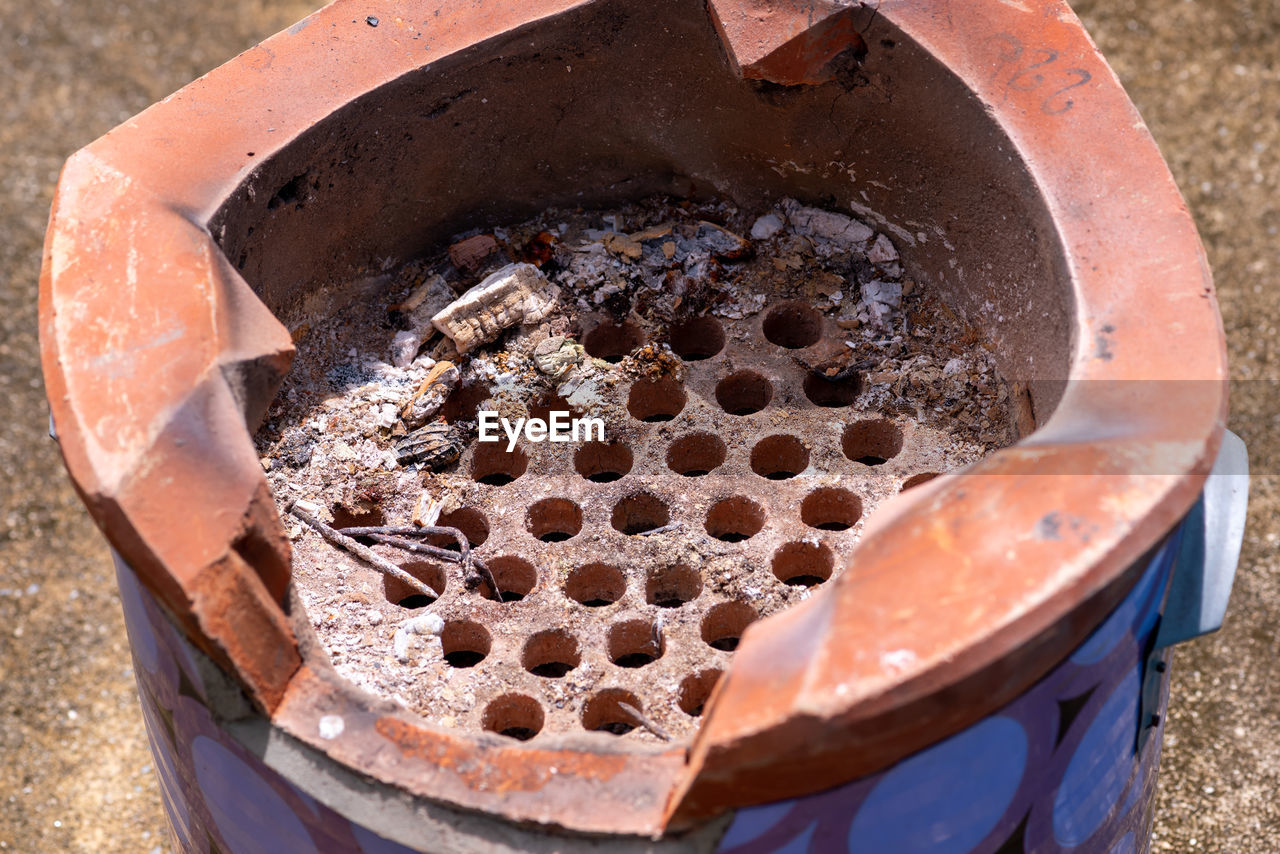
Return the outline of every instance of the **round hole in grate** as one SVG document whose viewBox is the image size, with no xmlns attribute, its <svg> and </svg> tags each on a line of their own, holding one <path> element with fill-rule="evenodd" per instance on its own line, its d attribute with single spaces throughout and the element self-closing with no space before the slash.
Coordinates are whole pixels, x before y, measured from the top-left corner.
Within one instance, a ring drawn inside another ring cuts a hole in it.
<svg viewBox="0 0 1280 854">
<path fill-rule="evenodd" d="M 742 370 L 731 374 L 720 381 L 716 386 L 715 393 L 718 404 L 729 414 L 743 416 L 759 412 L 769 404 L 773 395 L 773 389 L 769 380 L 759 373 L 749 370 Z"/>
<path fill-rule="evenodd" d="M 435 524 L 442 527 L 451 527 L 460 530 L 472 548 L 484 543 L 488 537 L 490 528 L 487 519 L 482 512 L 474 508 L 465 507 L 442 514 Z M 433 534 L 426 537 L 427 542 L 438 547 L 460 552 L 460 546 L 456 538 L 442 534 Z"/>
<path fill-rule="evenodd" d="M 847 407 L 853 404 L 861 391 L 862 385 L 861 377 L 855 371 L 849 370 L 829 374 L 827 368 L 819 367 L 804 378 L 803 391 L 810 402 L 820 407 Z"/>
<path fill-rule="evenodd" d="M 707 512 L 704 525 L 708 535 L 725 542 L 740 542 L 753 536 L 763 528 L 766 517 L 765 510 L 753 500 L 744 496 L 732 496 L 716 502 Z"/>
<path fill-rule="evenodd" d="M 613 363 L 617 362 L 645 343 L 645 336 L 640 327 L 629 321 L 618 324 L 610 321 L 605 321 L 593 328 L 583 339 L 583 347 L 589 355 Z"/>
<path fill-rule="evenodd" d="M 589 607 L 604 607 L 617 601 L 625 594 L 626 586 L 625 575 L 616 567 L 602 562 L 592 562 L 576 568 L 569 575 L 564 585 L 565 594 L 570 598 Z"/>
<path fill-rule="evenodd" d="M 850 491 L 839 487 L 821 487 L 810 492 L 803 500 L 801 506 L 801 519 L 807 525 L 814 528 L 831 531 L 844 531 L 855 525 L 862 513 L 862 505 L 857 495 Z"/>
<path fill-rule="evenodd" d="M 693 477 L 706 475 L 724 463 L 727 453 L 725 443 L 718 437 L 710 433 L 698 432 L 685 435 L 677 439 L 669 446 L 666 457 L 667 467 L 677 473 L 687 477 Z"/>
<path fill-rule="evenodd" d="M 636 381 L 631 387 L 628 398 L 628 410 L 632 416 L 641 421 L 653 423 L 669 421 L 681 412 L 685 405 L 687 396 L 682 384 L 669 376 L 651 380 L 645 379 Z"/>
<path fill-rule="evenodd" d="M 550 629 L 533 634 L 526 642 L 522 651 L 521 663 L 525 670 L 538 676 L 546 678 L 561 678 L 578 666 L 581 660 L 581 656 L 576 638 L 564 629 Z"/>
<path fill-rule="evenodd" d="M 545 720 L 543 708 L 535 699 L 524 695 L 511 693 L 497 697 L 486 706 L 482 715 L 482 725 L 485 730 L 522 741 L 527 741 L 537 735 L 542 729 Z"/>
<path fill-rule="evenodd" d="M 716 650 L 733 651 L 738 647 L 741 636 L 747 627 L 759 617 L 756 610 L 747 603 L 738 601 L 721 602 L 710 609 L 703 618 L 701 625 L 701 634 L 703 641 Z"/>
<path fill-rule="evenodd" d="M 502 602 L 519 602 L 531 593 L 537 582 L 537 573 L 533 564 L 521 557 L 512 555 L 505 555 L 486 559 L 485 563 L 502 593 Z M 497 599 L 489 583 L 485 580 L 481 585 L 481 592 L 484 597 L 491 600 Z"/>
<path fill-rule="evenodd" d="M 763 438 L 753 447 L 750 459 L 752 469 L 761 476 L 773 480 L 782 480 L 791 478 L 803 472 L 809 465 L 809 450 L 799 438 L 785 434 L 777 434 Z"/>
<path fill-rule="evenodd" d="M 695 599 L 702 592 L 703 582 L 701 576 L 697 571 L 683 564 L 676 564 L 658 569 L 650 574 L 646 583 L 646 600 L 649 604 L 664 608 L 677 608 Z"/>
<path fill-rule="evenodd" d="M 385 516 L 381 508 L 375 505 L 367 508 L 352 508 L 336 502 L 331 507 L 333 522 L 332 527 L 339 530 L 350 527 L 365 527 L 380 526 L 384 524 Z"/>
<path fill-rule="evenodd" d="M 491 638 L 489 632 L 479 623 L 467 620 L 454 620 L 446 623 L 440 637 L 445 661 L 450 665 L 457 668 L 468 668 L 477 665 L 487 657 L 491 648 Z"/>
<path fill-rule="evenodd" d="M 772 558 L 772 570 L 778 579 L 789 585 L 810 587 L 827 581 L 832 575 L 834 560 L 832 552 L 825 544 L 802 541 L 793 541 L 780 546 Z"/>
<path fill-rule="evenodd" d="M 901 431 L 893 422 L 883 419 L 869 419 L 855 422 L 846 426 L 842 436 L 842 451 L 848 459 L 869 466 L 880 465 L 897 455 L 902 449 L 903 440 Z"/>
<path fill-rule="evenodd" d="M 645 666 L 662 657 L 664 646 L 661 630 L 657 624 L 647 619 L 632 619 L 617 623 L 610 627 L 607 640 L 607 649 L 610 660 L 619 667 L 628 668 L 637 668 Z"/>
<path fill-rule="evenodd" d="M 526 514 L 526 528 L 536 538 L 544 542 L 560 542 L 576 536 L 581 530 L 583 517 L 581 508 L 573 501 L 563 498 L 546 498 L 532 504 Z"/>
<path fill-rule="evenodd" d="M 676 322 L 670 327 L 669 338 L 671 349 L 685 361 L 697 361 L 713 357 L 725 347 L 726 338 L 722 325 L 714 318 L 706 315 L 684 319 Z"/>
<path fill-rule="evenodd" d="M 624 735 L 641 724 L 626 707 L 642 711 L 640 702 L 636 695 L 627 690 L 616 688 L 609 688 L 597 692 L 583 703 L 582 722 L 583 728 L 589 731 L 600 731 L 615 735 Z"/>
<path fill-rule="evenodd" d="M 608 442 L 592 441 L 580 446 L 574 456 L 575 469 L 583 477 L 595 483 L 608 483 L 622 478 L 631 470 L 633 463 L 633 455 L 631 449 L 623 442 Z"/>
<path fill-rule="evenodd" d="M 480 407 L 491 395 L 489 387 L 483 382 L 477 379 L 471 379 L 460 383 L 446 399 L 440 409 L 440 415 L 449 423 L 475 420 Z"/>
<path fill-rule="evenodd" d="M 939 476 L 938 472 L 923 472 L 911 476 L 904 481 L 900 490 L 901 492 L 923 484 L 930 481 Z"/>
<path fill-rule="evenodd" d="M 822 333 L 822 324 L 821 315 L 812 307 L 800 301 L 789 301 L 781 303 L 770 310 L 763 321 L 763 332 L 766 339 L 773 344 L 789 349 L 798 349 L 810 346 L 820 340 Z"/>
<path fill-rule="evenodd" d="M 413 577 L 435 592 L 435 597 L 429 597 L 410 587 L 400 580 L 387 575 L 383 575 L 383 587 L 387 600 L 401 607 L 412 609 L 425 607 L 433 603 L 446 589 L 446 574 L 443 568 L 437 564 L 425 561 L 408 561 L 398 565 Z"/>
<path fill-rule="evenodd" d="M 569 412 L 571 417 L 577 417 L 580 413 L 562 396 L 552 393 L 545 393 L 537 398 L 528 405 L 528 417 L 532 419 L 536 418 L 549 423 L 552 412 Z"/>
<path fill-rule="evenodd" d="M 639 492 L 623 497 L 615 506 L 612 513 L 611 524 L 614 529 L 628 535 L 639 534 L 666 526 L 670 521 L 669 509 L 664 501 L 651 493 Z"/>
<path fill-rule="evenodd" d="M 677 702 L 682 711 L 693 717 L 698 717 L 702 715 L 707 701 L 722 675 L 722 671 L 718 669 L 708 669 L 687 675 L 681 682 Z"/>
<path fill-rule="evenodd" d="M 517 446 L 510 451 L 506 449 L 505 439 L 494 442 L 475 442 L 471 465 L 471 477 L 477 482 L 492 486 L 503 486 L 517 479 L 526 472 L 528 464 L 528 458 L 524 451 Z"/>
</svg>

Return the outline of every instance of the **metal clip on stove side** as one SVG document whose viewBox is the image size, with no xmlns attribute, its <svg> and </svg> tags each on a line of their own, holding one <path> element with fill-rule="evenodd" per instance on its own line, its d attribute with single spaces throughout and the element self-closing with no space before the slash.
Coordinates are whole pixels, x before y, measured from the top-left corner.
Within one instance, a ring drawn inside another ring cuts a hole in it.
<svg viewBox="0 0 1280 854">
<path fill-rule="evenodd" d="M 1138 745 L 1140 751 L 1149 733 L 1159 722 L 1158 710 L 1163 676 L 1167 667 L 1164 650 L 1174 645 L 1216 631 L 1223 623 L 1241 549 L 1247 512 L 1249 480 L 1248 453 L 1243 441 L 1233 433 L 1225 431 L 1219 452 L 1201 495 L 1182 524 L 1180 547 L 1174 565 L 1164 610 L 1153 647 L 1145 662 Z"/>
</svg>

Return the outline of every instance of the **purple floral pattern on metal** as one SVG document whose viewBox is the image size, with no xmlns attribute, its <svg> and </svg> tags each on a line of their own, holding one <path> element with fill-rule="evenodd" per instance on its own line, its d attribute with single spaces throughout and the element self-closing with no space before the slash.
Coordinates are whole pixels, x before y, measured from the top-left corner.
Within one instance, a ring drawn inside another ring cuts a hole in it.
<svg viewBox="0 0 1280 854">
<path fill-rule="evenodd" d="M 1164 659 L 1148 657 L 1180 539 L 1180 528 L 1167 538 L 1127 597 L 1073 655 L 1001 711 L 875 775 L 807 798 L 740 810 L 720 844 L 719 854 L 1027 854 L 1131 854 L 1148 851 L 1161 739 L 1149 738 L 1139 750 L 1140 703 L 1145 667 Z M 1161 678 L 1158 712 L 1162 715 L 1167 702 L 1168 674 Z"/>
<path fill-rule="evenodd" d="M 208 708 L 206 691 L 187 642 L 164 615 L 152 596 L 140 587 L 134 573 L 116 557 L 117 576 L 135 667 L 135 673 L 156 773 L 176 850 L 188 854 L 399 854 L 415 854 L 410 849 L 353 825 L 349 820 L 308 796 L 266 765 L 216 724 Z"/>
</svg>

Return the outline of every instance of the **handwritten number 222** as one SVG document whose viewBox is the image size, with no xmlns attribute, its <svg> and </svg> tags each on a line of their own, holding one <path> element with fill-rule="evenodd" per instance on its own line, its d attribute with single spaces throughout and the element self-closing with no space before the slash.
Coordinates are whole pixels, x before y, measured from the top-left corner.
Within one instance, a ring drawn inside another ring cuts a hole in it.
<svg viewBox="0 0 1280 854">
<path fill-rule="evenodd" d="M 1046 75 L 1056 78 L 1055 83 L 1064 77 L 1069 79 L 1068 83 L 1054 90 L 1039 102 L 1041 111 L 1048 115 L 1056 115 L 1064 113 L 1071 109 L 1075 102 L 1067 93 L 1089 82 L 1093 76 L 1088 71 L 1080 68 L 1057 69 L 1056 65 L 1059 55 L 1057 51 L 1046 48 L 1036 48 L 1027 52 L 1019 39 L 1007 33 L 1001 33 L 988 40 L 995 43 L 1000 61 L 995 73 L 999 75 L 1006 65 L 1017 62 L 1017 68 L 1006 84 L 1008 89 L 1023 92 L 1031 92 L 1041 88 L 1046 82 Z"/>
</svg>

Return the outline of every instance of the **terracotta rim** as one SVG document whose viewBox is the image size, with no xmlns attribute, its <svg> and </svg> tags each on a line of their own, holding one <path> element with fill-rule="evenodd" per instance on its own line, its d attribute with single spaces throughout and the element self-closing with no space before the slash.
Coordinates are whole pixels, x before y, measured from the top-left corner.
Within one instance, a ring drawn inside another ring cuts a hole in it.
<svg viewBox="0 0 1280 854">
<path fill-rule="evenodd" d="M 1054 219 L 1076 297 L 1071 381 L 1051 419 L 1029 439 L 982 462 L 967 478 L 941 477 L 900 497 L 877 518 L 855 555 L 859 568 L 802 606 L 753 625 L 709 702 L 693 749 L 643 754 L 510 746 L 447 732 L 357 694 L 331 673 L 305 663 L 286 611 L 289 549 L 245 426 L 258 422 L 293 354 L 289 336 L 224 257 L 206 224 L 257 165 L 350 99 L 490 37 L 591 2 L 580 0 L 441 2 L 415 10 L 415 20 L 437 16 L 429 53 L 421 50 L 401 5 L 339 0 L 143 113 L 70 158 L 60 182 L 47 235 L 40 293 L 41 347 L 47 387 L 66 465 L 95 522 L 196 643 L 227 667 L 279 727 L 342 763 L 418 795 L 506 816 L 586 831 L 650 834 L 699 821 L 729 807 L 802 795 L 877 770 L 980 717 L 1020 693 L 1082 639 L 1133 582 L 1125 573 L 1189 508 L 1213 459 L 1225 420 L 1225 347 L 1207 265 L 1191 220 L 1155 146 L 1120 85 L 1064 2 L 972 0 L 955 22 L 947 0 L 885 0 L 876 11 L 829 2 L 812 15 L 780 0 L 711 0 L 712 19 L 741 75 L 784 83 L 808 82 L 832 55 L 886 28 L 914 40 L 948 67 L 989 110 L 1027 165 Z M 1051 54 L 1062 77 L 1034 85 L 1017 65 L 1026 44 Z M 346 732 L 333 742 L 319 738 L 319 718 L 342 713 Z M 915 594 L 930 589 L 956 618 L 942 622 Z M 364 37 L 370 14 L 392 29 L 386 41 Z M 176 152 L 199 152 L 203 164 L 196 174 Z M 937 589 L 936 567 L 950 567 L 946 589 Z M 1136 264 L 1133 246 L 1150 252 Z"/>
</svg>

